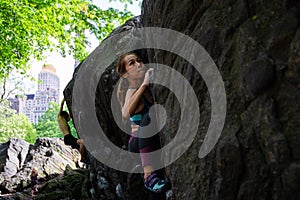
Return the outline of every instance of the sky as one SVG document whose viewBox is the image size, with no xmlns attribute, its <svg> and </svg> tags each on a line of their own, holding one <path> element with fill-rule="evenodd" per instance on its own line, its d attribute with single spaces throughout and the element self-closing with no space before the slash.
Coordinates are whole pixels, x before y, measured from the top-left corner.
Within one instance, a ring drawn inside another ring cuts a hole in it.
<svg viewBox="0 0 300 200">
<path fill-rule="evenodd" d="M 65 87 L 71 79 L 73 74 L 75 60 L 69 55 L 64 58 L 58 53 L 53 52 L 55 53 L 48 53 L 46 59 L 40 62 L 34 60 L 31 64 L 31 69 L 30 71 L 32 76 L 37 79 L 38 75 L 42 68 L 43 64 L 51 64 L 56 68 L 56 72 L 60 79 L 60 99 L 62 99 L 63 95 L 63 91 Z M 117 2 L 113 2 L 109 3 L 108 0 L 95 0 L 95 4 L 99 6 L 100 8 L 105 9 L 109 7 L 117 8 L 122 9 L 121 4 Z M 132 12 L 135 16 L 141 14 L 141 9 L 139 5 L 140 0 L 136 1 L 137 0 L 133 0 L 133 5 L 128 5 L 128 10 Z M 33 82 L 29 82 L 25 90 L 26 93 L 35 93 L 37 87 L 37 83 Z M 93 37 L 90 38 L 91 44 L 91 53 L 99 44 L 99 42 Z"/>
</svg>

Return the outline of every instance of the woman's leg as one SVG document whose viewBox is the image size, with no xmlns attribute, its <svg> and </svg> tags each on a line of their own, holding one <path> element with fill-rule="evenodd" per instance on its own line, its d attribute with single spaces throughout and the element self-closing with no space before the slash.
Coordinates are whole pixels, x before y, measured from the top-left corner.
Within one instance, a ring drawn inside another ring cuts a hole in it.
<svg viewBox="0 0 300 200">
<path fill-rule="evenodd" d="M 138 140 L 138 147 L 142 163 L 142 167 L 143 166 L 149 165 L 156 166 L 158 162 L 159 164 L 161 159 L 160 157 L 153 157 L 155 156 L 151 154 L 147 154 L 149 153 L 157 150 L 160 149 L 160 143 L 159 134 L 157 134 L 155 135 L 147 138 L 139 137 Z M 143 136 L 144 133 L 143 132 L 144 128 L 142 127 L 141 126 L 138 135 L 139 136 Z"/>
</svg>

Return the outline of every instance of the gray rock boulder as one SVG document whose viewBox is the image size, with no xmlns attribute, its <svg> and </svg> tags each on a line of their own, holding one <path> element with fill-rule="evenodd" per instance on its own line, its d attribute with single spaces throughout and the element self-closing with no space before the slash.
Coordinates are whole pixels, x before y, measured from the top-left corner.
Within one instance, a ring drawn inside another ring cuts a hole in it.
<svg viewBox="0 0 300 200">
<path fill-rule="evenodd" d="M 63 174 L 67 166 L 72 169 L 75 169 L 81 166 L 79 152 L 65 145 L 62 139 L 58 138 L 39 138 L 33 146 L 21 139 L 10 139 L 7 143 L 0 144 L 0 159 L 1 163 L 0 184 L 0 189 L 2 194 L 11 193 L 18 191 L 22 191 L 24 188 L 28 188 L 30 184 L 30 174 L 33 167 L 37 167 L 39 174 L 39 178 L 42 180 L 46 180 L 59 174 Z"/>
<path fill-rule="evenodd" d="M 208 91 L 203 80 L 189 71 L 192 66 L 181 58 L 168 52 L 153 50 L 148 51 L 150 63 L 163 63 L 174 68 L 185 76 L 189 80 L 197 94 L 200 103 L 201 119 L 197 136 L 188 151 L 168 168 L 174 188 L 175 199 L 220 199 L 224 200 L 239 199 L 299 199 L 300 178 L 299 174 L 300 124 L 300 92 L 299 88 L 300 80 L 300 14 L 300 6 L 299 1 L 280 0 L 268 1 L 234 1 L 165 0 L 161 1 L 148 0 L 143 2 L 142 21 L 144 26 L 169 28 L 185 34 L 196 40 L 210 55 L 218 67 L 223 79 L 227 97 L 227 113 L 225 125 L 218 143 L 210 153 L 202 160 L 197 157 L 211 117 L 211 104 Z M 174 116 L 179 115 L 180 108 L 175 102 L 168 90 L 159 90 L 157 96 L 164 97 L 164 105 L 167 110 L 171 110 Z M 163 143 L 168 144 L 173 138 L 177 128 L 171 123 L 167 123 L 165 127 L 165 137 Z M 194 117 L 191 112 L 190 119 Z"/>
</svg>

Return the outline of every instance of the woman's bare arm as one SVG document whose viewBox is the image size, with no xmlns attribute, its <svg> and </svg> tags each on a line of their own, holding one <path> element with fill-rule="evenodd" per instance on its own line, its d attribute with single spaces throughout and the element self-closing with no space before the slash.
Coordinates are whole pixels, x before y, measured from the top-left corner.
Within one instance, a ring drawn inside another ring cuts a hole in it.
<svg viewBox="0 0 300 200">
<path fill-rule="evenodd" d="M 60 115 L 63 109 L 65 99 L 63 98 L 61 102 L 60 109 L 58 113 L 58 115 Z"/>
<path fill-rule="evenodd" d="M 146 72 L 144 80 L 142 84 L 136 91 L 134 90 L 128 90 L 126 94 L 124 106 L 122 108 L 122 114 L 123 118 L 127 119 L 131 116 L 129 115 L 133 115 L 140 104 L 140 100 L 143 95 L 143 94 L 148 86 L 149 82 L 149 76 L 153 69 L 151 68 Z"/>
</svg>

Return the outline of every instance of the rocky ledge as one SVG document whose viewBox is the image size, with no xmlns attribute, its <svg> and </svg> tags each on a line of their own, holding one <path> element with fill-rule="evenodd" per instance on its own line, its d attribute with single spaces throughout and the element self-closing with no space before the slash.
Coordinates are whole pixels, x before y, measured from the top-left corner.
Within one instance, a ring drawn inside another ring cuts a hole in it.
<svg viewBox="0 0 300 200">
<path fill-rule="evenodd" d="M 87 172 L 80 160 L 80 156 L 79 152 L 65 145 L 62 139 L 58 138 L 39 138 L 33 146 L 21 139 L 12 139 L 5 143 L 0 144 L 0 199 L 31 199 L 30 174 L 33 167 L 38 168 L 39 178 L 39 188 L 34 199 L 73 199 L 77 197 L 81 197 L 81 199 L 88 199 L 88 195 L 86 187 L 86 183 Z"/>
</svg>

